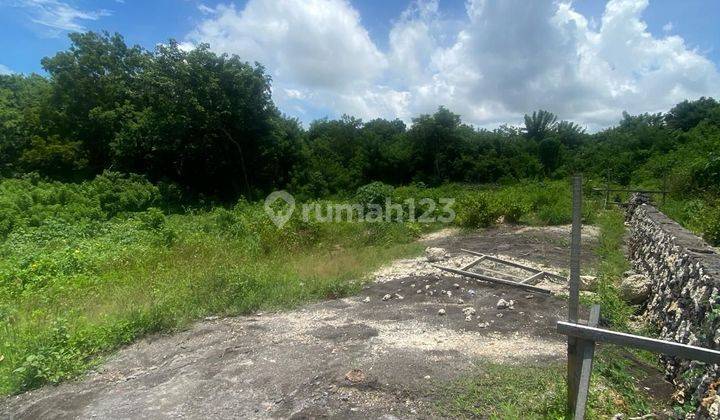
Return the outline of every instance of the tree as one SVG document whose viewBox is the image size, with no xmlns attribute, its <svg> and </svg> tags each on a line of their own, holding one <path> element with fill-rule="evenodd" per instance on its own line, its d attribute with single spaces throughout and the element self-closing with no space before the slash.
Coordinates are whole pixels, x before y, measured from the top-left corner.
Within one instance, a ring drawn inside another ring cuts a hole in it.
<svg viewBox="0 0 720 420">
<path fill-rule="evenodd" d="M 546 175 L 551 174 L 559 166 L 560 158 L 561 142 L 554 138 L 546 138 L 541 141 L 539 145 L 538 152 L 539 159 L 545 170 Z"/>
<path fill-rule="evenodd" d="M 555 131 L 560 142 L 569 148 L 577 148 L 582 142 L 585 135 L 585 129 L 581 127 L 576 123 L 563 120 L 558 123 L 555 128 Z"/>
<path fill-rule="evenodd" d="M 49 73 L 52 90 L 49 105 L 51 110 L 50 119 L 52 133 L 62 138 L 80 142 L 88 157 L 88 161 L 92 171 L 98 173 L 111 164 L 110 145 L 116 132 L 129 122 L 127 116 L 136 110 L 140 93 L 145 89 L 140 76 L 146 68 L 149 57 L 148 53 L 138 46 L 128 47 L 121 35 L 115 34 L 87 32 L 70 34 L 71 45 L 69 49 L 42 60 L 43 68 Z"/>
<path fill-rule="evenodd" d="M 525 135 L 529 138 L 540 141 L 546 137 L 549 133 L 555 129 L 557 118 L 556 114 L 543 110 L 534 111 L 532 115 L 524 115 L 525 127 Z"/>
<path fill-rule="evenodd" d="M 720 104 L 712 98 L 702 97 L 695 101 L 690 101 L 686 100 L 675 105 L 665 116 L 665 121 L 669 128 L 687 131 L 699 124 L 703 120 L 710 117 L 713 111 L 720 108 Z"/>
<path fill-rule="evenodd" d="M 464 141 L 463 134 L 468 132 L 461 123 L 460 116 L 451 112 L 446 107 L 440 107 L 434 115 L 423 115 L 414 119 L 408 134 L 413 159 L 412 166 L 414 171 L 418 176 L 419 180 L 426 181 L 434 184 L 451 179 L 451 163 L 460 156 Z"/>
</svg>

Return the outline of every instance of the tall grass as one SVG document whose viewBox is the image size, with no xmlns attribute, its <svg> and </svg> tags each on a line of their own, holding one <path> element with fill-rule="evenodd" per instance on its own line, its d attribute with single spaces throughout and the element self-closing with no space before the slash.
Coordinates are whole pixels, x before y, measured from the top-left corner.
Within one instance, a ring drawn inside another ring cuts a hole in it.
<svg viewBox="0 0 720 420">
<path fill-rule="evenodd" d="M 287 308 L 312 299 L 344 296 L 357 290 L 364 274 L 391 259 L 420 253 L 420 247 L 412 242 L 427 227 L 403 223 L 318 223 L 302 221 L 297 212 L 286 225 L 278 229 L 265 213 L 261 203 L 239 202 L 236 206 L 168 215 L 155 206 L 163 203 L 159 190 L 142 179 L 109 174 L 83 184 L 48 183 L 33 179 L 0 181 L 0 212 L 6 217 L 0 252 L 0 394 L 8 394 L 73 377 L 98 361 L 97 357 L 148 333 L 176 330 L 206 315 L 235 315 L 267 308 Z"/>
</svg>

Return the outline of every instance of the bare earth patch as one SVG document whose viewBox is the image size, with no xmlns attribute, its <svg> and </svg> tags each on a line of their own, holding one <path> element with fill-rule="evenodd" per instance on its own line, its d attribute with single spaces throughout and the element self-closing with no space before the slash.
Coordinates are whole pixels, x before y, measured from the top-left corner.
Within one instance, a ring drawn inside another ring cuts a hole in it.
<svg viewBox="0 0 720 420">
<path fill-rule="evenodd" d="M 179 334 L 150 336 L 117 352 L 105 364 L 78 381 L 45 388 L 1 400 L 0 417 L 21 418 L 128 418 L 187 417 L 192 418 L 285 417 L 302 418 L 322 416 L 357 418 L 392 416 L 438 416 L 435 403 L 440 385 L 474 371 L 483 362 L 535 364 L 539 366 L 564 359 L 564 337 L 555 334 L 555 322 L 567 314 L 564 300 L 441 273 L 421 258 L 401 260 L 378 271 L 357 297 L 314 303 L 297 310 L 211 320 L 200 322 Z M 439 264 L 460 267 L 474 258 L 460 252 L 460 247 L 503 256 L 561 272 L 567 267 L 568 250 L 558 244 L 570 238 L 567 230 L 503 226 L 473 233 L 446 232 L 424 239 L 428 246 L 444 247 L 450 256 Z M 585 242 L 586 262 L 593 261 L 590 251 L 596 240 L 590 235 Z M 496 309 L 498 299 L 514 300 L 514 309 Z"/>
</svg>

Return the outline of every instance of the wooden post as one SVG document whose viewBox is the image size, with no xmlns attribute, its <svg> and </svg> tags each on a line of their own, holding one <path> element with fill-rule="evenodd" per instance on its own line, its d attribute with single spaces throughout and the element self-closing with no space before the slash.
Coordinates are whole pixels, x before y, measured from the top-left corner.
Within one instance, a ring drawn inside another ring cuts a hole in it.
<svg viewBox="0 0 720 420">
<path fill-rule="evenodd" d="M 572 200 L 572 229 L 571 238 L 570 271 L 568 313 L 568 322 L 573 323 L 578 323 L 579 301 L 580 263 L 582 200 L 582 175 L 577 175 L 573 177 L 572 188 L 573 195 Z M 568 397 L 568 411 L 572 417 L 575 412 L 575 404 L 577 400 L 577 395 L 580 371 L 579 367 L 578 340 L 574 337 L 568 336 L 568 356 L 567 375 Z"/>
</svg>

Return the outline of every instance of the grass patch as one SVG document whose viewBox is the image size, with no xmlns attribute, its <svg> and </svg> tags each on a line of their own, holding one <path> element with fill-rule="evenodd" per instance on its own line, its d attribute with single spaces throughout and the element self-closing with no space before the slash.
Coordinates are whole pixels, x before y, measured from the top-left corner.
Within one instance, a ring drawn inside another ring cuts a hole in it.
<svg viewBox="0 0 720 420">
<path fill-rule="evenodd" d="M 482 363 L 477 368 L 477 372 L 455 382 L 442 391 L 444 396 L 437 406 L 437 410 L 443 417 L 470 418 L 513 419 L 566 419 L 566 368 L 564 364 L 551 364 L 547 366 L 531 366 Z M 619 412 L 630 413 L 646 413 L 650 406 L 650 399 L 637 397 L 635 393 L 638 371 L 631 369 L 630 363 L 613 349 L 603 348 L 596 353 L 596 361 L 591 380 L 591 387 L 586 414 L 586 418 L 593 419 L 608 418 Z"/>
</svg>

